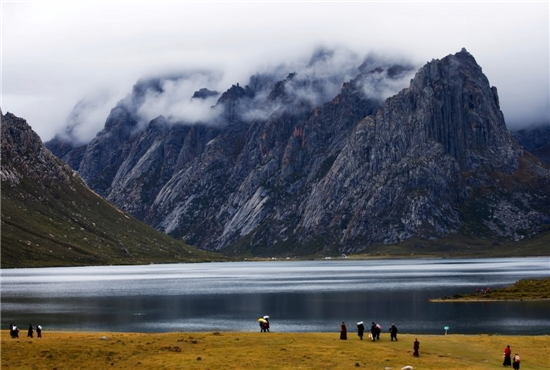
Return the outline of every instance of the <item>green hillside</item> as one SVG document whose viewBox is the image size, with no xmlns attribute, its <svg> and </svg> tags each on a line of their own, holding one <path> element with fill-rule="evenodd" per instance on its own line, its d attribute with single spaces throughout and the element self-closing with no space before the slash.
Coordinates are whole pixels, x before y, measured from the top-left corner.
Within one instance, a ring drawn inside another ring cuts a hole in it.
<svg viewBox="0 0 550 370">
<path fill-rule="evenodd" d="M 1 268 L 92 265 L 220 261 L 228 259 L 218 254 L 199 250 L 160 232 L 122 212 L 88 188 L 78 174 L 48 151 L 26 121 L 9 113 L 2 116 L 1 219 Z"/>
<path fill-rule="evenodd" d="M 225 260 L 225 257 L 193 248 L 154 229 L 120 211 L 83 185 L 79 179 L 73 179 L 75 191 L 60 187 L 50 187 L 47 192 L 31 180 L 25 179 L 15 188 L 2 186 L 1 268 L 21 267 L 123 264 L 140 264 L 174 262 L 196 262 Z"/>
</svg>

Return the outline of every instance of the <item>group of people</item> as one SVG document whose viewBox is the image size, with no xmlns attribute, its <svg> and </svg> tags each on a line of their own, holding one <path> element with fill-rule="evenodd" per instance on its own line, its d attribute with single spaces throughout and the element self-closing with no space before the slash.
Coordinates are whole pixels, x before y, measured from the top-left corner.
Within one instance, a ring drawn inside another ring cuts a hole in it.
<svg viewBox="0 0 550 370">
<path fill-rule="evenodd" d="M 503 365 L 504 367 L 508 367 L 512 366 L 514 370 L 519 370 L 521 361 L 519 355 L 518 356 L 517 352 L 512 360 L 511 354 L 512 352 L 509 344 L 504 350 L 504 355 L 503 353 L 504 360 Z"/>
<path fill-rule="evenodd" d="M 10 324 L 10 334 L 11 338 L 19 338 L 19 328 L 14 324 Z M 27 337 L 32 338 L 33 338 L 34 332 L 35 330 L 31 324 L 29 324 L 29 327 L 27 333 Z M 36 329 L 37 338 L 42 338 L 42 326 L 37 324 Z"/>
<path fill-rule="evenodd" d="M 370 339 L 373 341 L 380 340 L 380 334 L 382 329 L 382 325 L 372 322 L 371 328 Z M 363 321 L 359 321 L 361 322 L 357 322 L 357 330 L 358 330 L 357 334 L 362 341 L 363 339 L 365 327 Z M 389 329 L 391 341 L 396 340 L 397 342 L 397 334 L 398 330 L 394 323 Z M 347 339 L 347 330 L 345 322 L 342 322 L 341 326 L 340 335 L 340 339 L 345 340 Z"/>
<path fill-rule="evenodd" d="M 259 324 L 261 332 L 269 332 L 270 325 L 269 322 L 269 316 L 263 316 L 263 317 L 258 319 Z"/>
<path fill-rule="evenodd" d="M 381 325 L 374 322 L 372 322 L 371 329 L 370 337 L 372 341 L 380 340 L 380 335 L 382 327 Z M 397 334 L 398 330 L 395 324 L 393 322 L 389 329 L 391 341 L 397 341 Z M 357 333 L 361 340 L 363 340 L 364 332 L 365 329 L 363 321 L 359 321 L 361 322 L 357 322 Z M 340 329 L 340 340 L 347 340 L 347 328 L 345 322 L 342 322 Z M 420 343 L 416 337 L 413 346 L 413 356 L 418 357 L 419 355 L 419 349 Z"/>
<path fill-rule="evenodd" d="M 475 290 L 476 294 L 484 294 L 489 293 L 490 290 L 489 287 L 485 287 L 487 288 L 476 288 Z"/>
</svg>

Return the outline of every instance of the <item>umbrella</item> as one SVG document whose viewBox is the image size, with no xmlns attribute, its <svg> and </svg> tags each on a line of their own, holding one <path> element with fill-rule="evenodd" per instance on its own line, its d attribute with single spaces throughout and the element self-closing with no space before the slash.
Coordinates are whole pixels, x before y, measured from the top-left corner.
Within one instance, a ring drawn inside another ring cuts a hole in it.
<svg viewBox="0 0 550 370">
<path fill-rule="evenodd" d="M 261 322 L 265 322 L 263 323 L 267 322 L 264 318 L 258 318 L 257 321 Z"/>
</svg>

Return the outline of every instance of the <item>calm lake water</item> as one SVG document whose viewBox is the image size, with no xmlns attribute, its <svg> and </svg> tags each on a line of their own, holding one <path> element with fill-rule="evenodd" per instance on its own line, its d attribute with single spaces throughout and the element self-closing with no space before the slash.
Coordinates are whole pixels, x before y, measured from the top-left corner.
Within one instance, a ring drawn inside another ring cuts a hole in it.
<svg viewBox="0 0 550 370">
<path fill-rule="evenodd" d="M 447 303 L 430 303 L 427 299 L 460 293 L 470 293 L 481 287 L 495 288 L 509 285 L 522 278 L 537 278 L 550 276 L 550 257 L 496 259 L 427 259 L 287 261 L 92 267 L 18 269 L 1 270 L 1 319 L 2 329 L 15 322 L 23 331 L 30 325 L 41 324 L 45 330 L 74 330 L 140 332 L 195 331 L 259 331 L 257 317 L 270 315 L 271 330 L 279 332 L 338 332 L 341 321 L 345 321 L 352 332 L 357 321 L 364 321 L 368 328 L 373 320 L 383 325 L 384 334 L 393 322 L 402 333 L 444 333 L 444 326 L 449 326 L 449 333 L 547 334 L 550 330 L 550 301 L 523 302 Z"/>
</svg>

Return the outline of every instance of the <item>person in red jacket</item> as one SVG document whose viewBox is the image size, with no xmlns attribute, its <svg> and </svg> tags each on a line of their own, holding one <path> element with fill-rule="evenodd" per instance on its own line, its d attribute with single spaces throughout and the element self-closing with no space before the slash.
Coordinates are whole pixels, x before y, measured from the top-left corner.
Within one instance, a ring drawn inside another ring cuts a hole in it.
<svg viewBox="0 0 550 370">
<path fill-rule="evenodd" d="M 503 366 L 508 367 L 512 366 L 511 359 L 511 349 L 509 344 L 504 350 L 504 359 Z"/>
<path fill-rule="evenodd" d="M 346 322 L 342 322 L 341 326 L 340 337 L 341 340 L 347 340 L 347 329 L 345 323 Z"/>
</svg>

